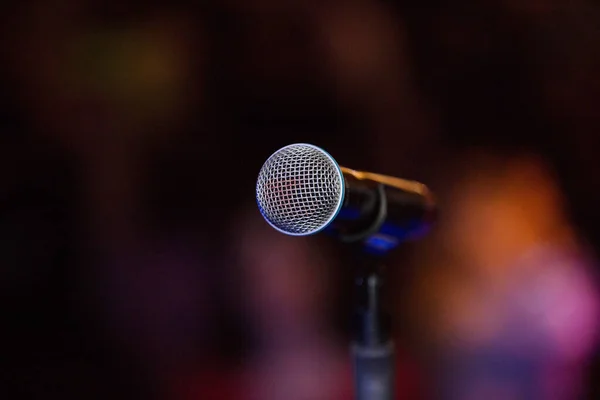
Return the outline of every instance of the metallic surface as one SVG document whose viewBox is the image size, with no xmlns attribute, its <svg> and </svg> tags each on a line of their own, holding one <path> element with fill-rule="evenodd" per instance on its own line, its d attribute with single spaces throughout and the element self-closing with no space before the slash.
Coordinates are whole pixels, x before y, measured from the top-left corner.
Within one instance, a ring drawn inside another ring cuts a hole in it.
<svg viewBox="0 0 600 400">
<path fill-rule="evenodd" d="M 335 218 L 342 207 L 344 196 L 344 176 L 339 166 L 332 156 L 318 147 L 308 144 L 293 144 L 282 148 L 274 153 L 263 165 L 258 176 L 256 188 L 256 197 L 259 209 L 262 215 L 271 226 L 282 233 L 294 236 L 304 236 L 316 233 L 328 226 Z"/>
</svg>

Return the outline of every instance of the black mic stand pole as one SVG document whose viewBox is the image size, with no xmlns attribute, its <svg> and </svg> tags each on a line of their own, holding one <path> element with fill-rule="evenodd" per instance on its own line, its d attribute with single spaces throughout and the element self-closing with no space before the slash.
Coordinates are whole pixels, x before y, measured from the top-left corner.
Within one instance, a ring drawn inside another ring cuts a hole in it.
<svg viewBox="0 0 600 400">
<path fill-rule="evenodd" d="M 382 257 L 371 254 L 367 251 L 369 246 L 364 240 L 377 232 L 387 217 L 387 200 L 384 185 L 378 185 L 377 194 L 373 208 L 375 218 L 368 228 L 357 234 L 343 236 L 343 241 L 352 244 L 357 257 L 361 261 L 355 281 L 355 314 L 356 320 L 354 341 L 351 345 L 351 353 L 353 360 L 355 388 L 355 400 L 394 400 L 395 381 L 394 365 L 395 361 L 394 348 L 391 332 L 391 318 L 383 311 L 382 302 L 383 272 Z"/>
<path fill-rule="evenodd" d="M 360 271 L 355 281 L 356 297 L 356 312 L 357 322 L 355 339 L 351 346 L 351 353 L 353 358 L 355 385 L 355 400 L 393 400 L 395 388 L 395 367 L 394 346 L 390 330 L 390 319 L 383 311 L 381 306 L 382 298 L 382 266 L 368 266 Z"/>
<path fill-rule="evenodd" d="M 418 225 L 431 218 L 432 207 L 428 202 L 432 200 L 419 194 L 417 203 L 406 192 L 390 190 L 384 184 L 376 183 L 376 188 L 372 186 L 373 182 L 363 182 L 363 186 L 357 184 L 346 201 L 348 206 L 354 206 L 364 218 L 346 226 L 340 225 L 338 235 L 345 243 L 350 244 L 357 258 L 361 261 L 355 281 L 355 294 L 356 298 L 355 309 L 356 318 L 355 335 L 351 348 L 354 369 L 355 391 L 355 400 L 395 400 L 395 351 L 391 329 L 391 318 L 384 310 L 382 293 L 384 278 L 384 270 L 383 261 L 388 253 L 398 246 L 402 241 L 410 237 L 416 220 Z M 405 238 L 391 237 L 385 234 L 384 225 L 390 216 L 388 208 L 388 196 L 393 196 L 395 202 L 406 202 L 405 215 L 399 217 L 397 208 L 393 220 L 408 221 L 395 226 L 400 231 L 405 231 Z"/>
</svg>

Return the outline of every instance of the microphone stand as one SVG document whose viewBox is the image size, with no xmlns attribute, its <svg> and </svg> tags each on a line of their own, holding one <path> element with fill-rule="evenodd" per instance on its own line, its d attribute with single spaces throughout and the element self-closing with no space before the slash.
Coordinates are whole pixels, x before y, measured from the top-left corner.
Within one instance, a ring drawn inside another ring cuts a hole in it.
<svg viewBox="0 0 600 400">
<path fill-rule="evenodd" d="M 354 341 L 351 346 L 351 354 L 353 359 L 356 400 L 393 400 L 395 389 L 395 376 L 394 372 L 395 356 L 395 351 L 390 328 L 390 319 L 381 308 L 383 279 L 381 265 L 373 266 L 373 263 L 367 263 L 366 268 L 362 268 L 357 275 L 355 283 L 356 297 L 356 313 L 357 321 Z"/>
<path fill-rule="evenodd" d="M 388 209 L 388 192 L 385 185 L 378 183 L 375 188 L 370 186 L 365 191 L 360 191 L 357 185 L 348 200 L 348 204 L 354 203 L 360 205 L 360 214 L 366 217 L 339 228 L 338 235 L 344 242 L 351 245 L 357 256 L 361 261 L 355 281 L 355 290 L 356 300 L 355 307 L 356 321 L 354 341 L 351 345 L 351 355 L 353 359 L 355 391 L 355 400 L 395 400 L 395 349 L 391 332 L 391 318 L 384 310 L 382 299 L 384 276 L 383 261 L 386 255 L 400 244 L 404 239 L 385 234 L 384 224 L 389 216 Z M 407 234 L 413 230 L 410 223 L 405 226 Z"/>
<path fill-rule="evenodd" d="M 377 195 L 371 204 L 373 216 L 368 226 L 358 230 L 358 233 L 341 235 L 342 240 L 351 245 L 356 256 L 361 262 L 355 280 L 355 314 L 356 320 L 354 340 L 350 349 L 353 362 L 355 389 L 355 400 L 394 400 L 395 384 L 395 376 L 394 372 L 395 354 L 390 326 L 391 318 L 383 311 L 382 304 L 383 270 L 382 257 L 390 248 L 381 251 L 368 240 L 379 231 L 387 216 L 387 198 L 384 185 L 378 185 L 376 191 Z"/>
</svg>

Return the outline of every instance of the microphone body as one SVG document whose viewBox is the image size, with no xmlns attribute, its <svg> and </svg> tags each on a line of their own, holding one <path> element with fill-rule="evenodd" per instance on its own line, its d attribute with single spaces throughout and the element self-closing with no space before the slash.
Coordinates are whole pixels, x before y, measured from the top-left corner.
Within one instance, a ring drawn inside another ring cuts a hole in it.
<svg viewBox="0 0 600 400">
<path fill-rule="evenodd" d="M 347 242 L 364 241 L 368 248 L 375 251 L 387 251 L 403 241 L 424 235 L 436 216 L 436 207 L 434 199 L 426 186 L 417 182 L 405 180 L 388 176 L 352 170 L 344 167 L 340 167 L 344 177 L 345 192 L 342 207 L 336 218 L 325 229 Z"/>
<path fill-rule="evenodd" d="M 310 144 L 293 144 L 278 150 L 265 163 L 261 169 L 257 183 L 256 195 L 260 212 L 269 224 L 281 232 L 289 235 L 304 236 L 324 231 L 337 236 L 344 242 L 362 242 L 366 248 L 376 253 L 388 251 L 403 241 L 424 234 L 435 218 L 436 206 L 432 194 L 426 186 L 417 182 L 342 167 L 324 150 Z"/>
</svg>

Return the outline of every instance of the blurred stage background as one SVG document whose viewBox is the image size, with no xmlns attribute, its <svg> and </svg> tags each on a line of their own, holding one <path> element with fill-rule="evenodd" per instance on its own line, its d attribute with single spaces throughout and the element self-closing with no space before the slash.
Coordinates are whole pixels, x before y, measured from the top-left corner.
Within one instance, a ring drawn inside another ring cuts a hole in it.
<svg viewBox="0 0 600 400">
<path fill-rule="evenodd" d="M 352 398 L 348 349 L 352 258 L 329 238 L 296 239 L 280 236 L 263 222 L 254 203 L 254 185 L 261 163 L 285 143 L 308 142 L 325 148 L 344 166 L 425 181 L 438 195 L 442 209 L 438 227 L 424 240 L 406 245 L 389 262 L 391 297 L 398 347 L 398 399 L 486 400 L 600 398 L 596 345 L 598 313 L 597 254 L 600 247 L 600 134 L 600 7 L 592 1 L 509 0 L 469 1 L 318 0 L 204 0 L 195 6 L 176 1 L 23 0 L 6 2 L 0 15 L 1 42 L 0 227 L 0 290 L 2 323 L 0 397 L 4 399 L 210 399 L 311 400 Z"/>
</svg>

